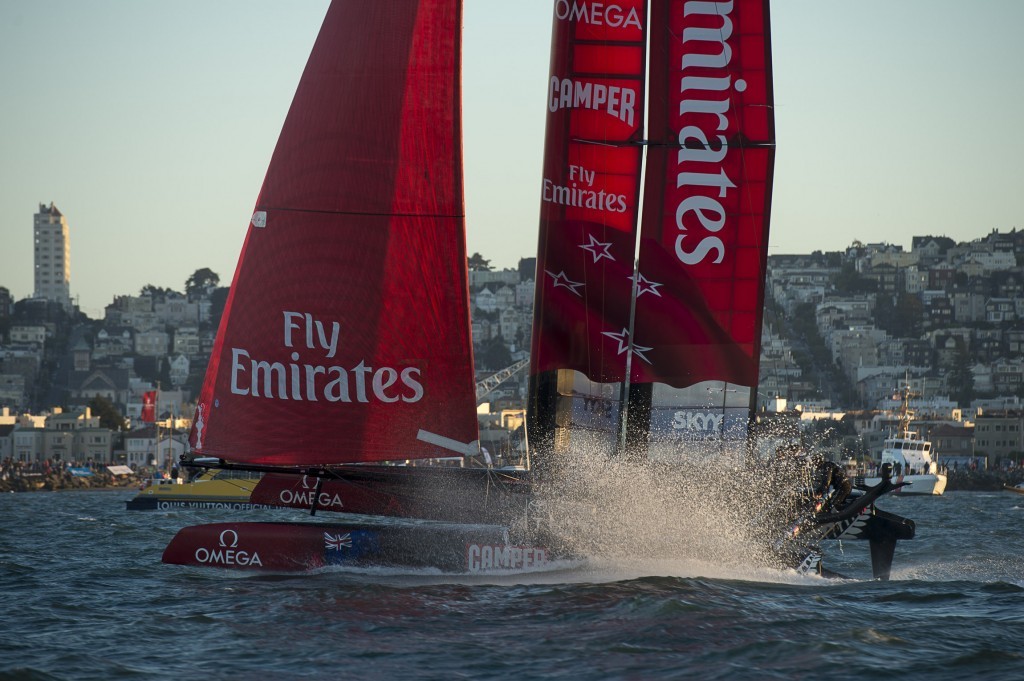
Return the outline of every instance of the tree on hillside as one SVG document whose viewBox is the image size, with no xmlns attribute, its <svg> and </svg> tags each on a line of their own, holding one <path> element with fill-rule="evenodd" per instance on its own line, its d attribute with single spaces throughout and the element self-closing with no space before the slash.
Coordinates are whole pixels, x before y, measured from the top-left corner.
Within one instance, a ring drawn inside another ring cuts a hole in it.
<svg viewBox="0 0 1024 681">
<path fill-rule="evenodd" d="M 476 362 L 477 368 L 494 371 L 499 371 L 513 364 L 511 354 L 500 335 L 489 340 L 482 343 L 476 355 Z"/>
<path fill-rule="evenodd" d="M 185 292 L 190 297 L 204 293 L 214 287 L 218 286 L 220 279 L 219 275 L 208 268 L 202 268 L 195 271 L 185 282 Z"/>
<path fill-rule="evenodd" d="M 140 291 L 140 296 L 149 296 L 155 300 L 160 299 L 164 299 L 169 294 L 175 293 L 171 288 L 164 288 L 151 284 L 146 284 Z"/>
<path fill-rule="evenodd" d="M 844 438 L 857 435 L 856 429 L 852 422 L 846 419 L 840 420 L 828 418 L 813 420 L 807 428 L 807 435 L 812 442 L 824 446 L 831 446 L 842 443 Z"/>
<path fill-rule="evenodd" d="M 975 396 L 975 386 L 973 373 L 971 369 L 971 358 L 966 345 L 960 337 L 956 339 L 957 346 L 953 364 L 947 377 L 947 385 L 954 400 L 962 407 L 969 407 Z"/>
<path fill-rule="evenodd" d="M 88 405 L 93 415 L 99 417 L 100 421 L 100 426 L 115 431 L 125 430 L 125 419 L 113 404 L 106 398 L 102 396 L 96 396 L 89 401 Z"/>
<path fill-rule="evenodd" d="M 852 262 L 848 262 L 843 265 L 841 270 L 836 276 L 834 283 L 834 287 L 838 293 L 843 294 L 871 293 L 877 291 L 878 285 L 876 281 L 864 277 L 856 271 L 854 264 Z"/>
<path fill-rule="evenodd" d="M 894 297 L 887 295 L 879 295 L 876 300 L 875 319 L 878 327 L 883 329 L 896 338 L 916 338 L 921 336 L 924 318 L 924 309 L 919 297 L 915 295 L 903 292 Z"/>
<path fill-rule="evenodd" d="M 214 329 L 219 328 L 220 320 L 223 313 L 230 288 L 228 287 L 217 287 L 212 292 L 210 296 L 210 322 Z"/>
<path fill-rule="evenodd" d="M 484 258 L 480 253 L 474 253 L 467 258 L 468 266 L 469 270 L 474 271 L 490 271 L 493 269 L 490 264 L 490 260 Z"/>
</svg>

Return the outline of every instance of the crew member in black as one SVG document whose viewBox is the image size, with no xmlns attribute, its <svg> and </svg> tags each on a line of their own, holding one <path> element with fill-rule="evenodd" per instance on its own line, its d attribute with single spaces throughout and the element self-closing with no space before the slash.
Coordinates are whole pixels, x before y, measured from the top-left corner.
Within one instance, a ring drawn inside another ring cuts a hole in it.
<svg viewBox="0 0 1024 681">
<path fill-rule="evenodd" d="M 832 509 L 839 509 L 852 491 L 852 487 L 842 467 L 828 459 L 821 459 L 816 463 L 815 470 L 816 479 L 815 490 L 819 497 L 825 496 L 830 489 L 834 490 L 834 495 L 831 501 Z"/>
</svg>

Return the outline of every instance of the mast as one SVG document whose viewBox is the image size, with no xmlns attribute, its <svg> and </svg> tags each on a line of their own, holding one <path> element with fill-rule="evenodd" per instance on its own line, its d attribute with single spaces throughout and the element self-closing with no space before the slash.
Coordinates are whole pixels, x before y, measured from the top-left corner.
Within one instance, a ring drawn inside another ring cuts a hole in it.
<svg viewBox="0 0 1024 681">
<path fill-rule="evenodd" d="M 554 2 L 551 65 L 546 91 L 548 113 L 543 170 L 528 420 L 535 469 L 541 470 L 551 462 L 550 452 L 568 449 L 575 433 L 607 447 L 610 453 L 617 449 L 620 403 L 617 386 L 626 379 L 626 366 L 631 346 L 629 317 L 639 204 L 645 88 L 647 1 L 625 0 L 617 4 L 617 13 L 603 13 L 604 4 L 584 0 L 572 3 Z"/>
<path fill-rule="evenodd" d="M 160 385 L 158 380 L 154 401 L 154 424 L 155 430 L 156 456 L 158 467 L 162 470 L 164 470 L 164 465 L 160 450 L 160 413 L 159 409 L 160 397 Z"/>
</svg>

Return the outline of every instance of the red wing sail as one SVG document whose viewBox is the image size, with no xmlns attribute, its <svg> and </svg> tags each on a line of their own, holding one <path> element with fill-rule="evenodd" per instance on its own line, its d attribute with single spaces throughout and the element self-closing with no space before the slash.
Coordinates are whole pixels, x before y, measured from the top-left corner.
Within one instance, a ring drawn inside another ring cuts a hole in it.
<svg viewBox="0 0 1024 681">
<path fill-rule="evenodd" d="M 621 332 L 629 326 L 629 302 L 639 199 L 643 122 L 646 25 L 646 0 L 625 0 L 613 6 L 599 1 L 555 2 L 550 76 L 546 94 L 548 113 L 544 160 L 531 373 L 536 374 L 557 369 L 574 369 L 599 382 L 622 381 L 626 376 Z"/>
<path fill-rule="evenodd" d="M 639 257 L 639 275 L 643 284 L 637 295 L 634 338 L 641 361 L 633 361 L 631 381 L 660 382 L 679 388 L 711 379 L 749 386 L 757 385 L 760 336 L 775 137 L 771 80 L 767 0 L 734 0 L 727 2 L 689 2 L 682 0 L 652 0 L 649 133 L 651 137 L 646 170 L 644 210 Z"/>
<path fill-rule="evenodd" d="M 237 268 L 200 399 L 191 438 L 196 452 L 243 463 L 324 464 L 443 456 L 477 439 L 466 267 L 461 155 L 460 88 L 461 1 L 427 0 L 388 3 L 336 0 L 329 10 L 298 87 L 265 179 Z"/>
</svg>

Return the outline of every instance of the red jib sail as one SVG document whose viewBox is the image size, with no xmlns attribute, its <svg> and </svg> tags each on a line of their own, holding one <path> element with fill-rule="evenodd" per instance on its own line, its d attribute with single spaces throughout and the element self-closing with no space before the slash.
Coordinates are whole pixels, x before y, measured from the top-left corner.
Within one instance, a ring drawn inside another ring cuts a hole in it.
<svg viewBox="0 0 1024 681">
<path fill-rule="evenodd" d="M 432 457 L 466 446 L 477 438 L 466 266 L 460 116 L 461 3 L 457 0 L 335 1 L 329 10 L 299 84 L 264 181 L 239 260 L 195 416 L 190 442 L 198 453 L 244 463 L 319 464 Z"/>
<path fill-rule="evenodd" d="M 649 145 L 638 273 L 643 287 L 637 294 L 634 333 L 636 348 L 631 379 L 636 382 L 659 382 L 680 388 L 711 379 L 749 386 L 757 385 L 773 161 L 775 145 L 767 0 L 732 0 L 725 2 L 651 0 L 651 58 L 649 94 Z"/>
<path fill-rule="evenodd" d="M 531 372 L 537 374 L 558 369 L 573 369 L 598 382 L 613 382 L 625 379 L 626 356 L 623 331 L 628 329 L 641 170 L 646 40 L 646 0 L 624 0 L 615 4 L 579 0 L 555 3 L 550 74 L 546 94 L 548 113 L 544 159 Z"/>
</svg>

